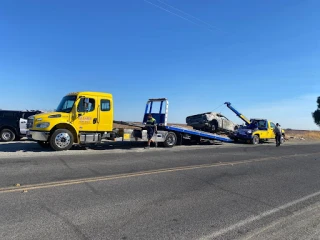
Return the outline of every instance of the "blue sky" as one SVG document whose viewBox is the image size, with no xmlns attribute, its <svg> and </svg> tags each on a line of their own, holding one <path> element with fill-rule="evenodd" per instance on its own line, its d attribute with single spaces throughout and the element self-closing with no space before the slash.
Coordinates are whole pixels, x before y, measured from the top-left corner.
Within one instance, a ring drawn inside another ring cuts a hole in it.
<svg viewBox="0 0 320 240">
<path fill-rule="evenodd" d="M 1 2 L 0 15 L 0 77 L 2 101 L 0 109 L 55 109 L 63 95 L 69 92 L 85 90 L 109 92 L 113 94 L 115 103 L 115 119 L 120 120 L 141 120 L 146 100 L 152 97 L 166 97 L 170 100 L 169 121 L 183 123 L 187 115 L 210 111 L 229 100 L 237 109 L 248 117 L 265 117 L 281 123 L 283 127 L 303 129 L 319 129 L 313 122 L 311 114 L 316 108 L 316 97 L 320 95 L 320 17 L 319 12 L 320 0 L 271 0 L 267 1 L 207 0 L 160 0 L 76 1 L 72 0 L 64 1 L 25 1 L 5 0 Z M 226 107 L 217 109 L 236 122 L 241 123 Z"/>
</svg>

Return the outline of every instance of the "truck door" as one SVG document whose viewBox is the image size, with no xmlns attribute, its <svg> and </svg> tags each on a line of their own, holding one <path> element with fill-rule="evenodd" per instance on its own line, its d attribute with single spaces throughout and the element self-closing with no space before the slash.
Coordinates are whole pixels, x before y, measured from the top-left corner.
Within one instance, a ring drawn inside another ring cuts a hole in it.
<svg viewBox="0 0 320 240">
<path fill-rule="evenodd" d="M 19 121 L 20 134 L 23 135 L 25 135 L 27 130 L 27 120 L 23 118 L 20 118 Z"/>
<path fill-rule="evenodd" d="M 275 124 L 272 122 L 270 122 L 270 126 L 268 130 L 269 134 L 268 132 L 269 136 L 270 139 L 275 139 L 274 128 L 275 128 Z"/>
<path fill-rule="evenodd" d="M 260 133 L 260 137 L 261 139 L 265 139 L 268 138 L 269 133 L 268 132 L 267 127 L 268 129 L 268 122 L 264 120 L 259 120 L 258 123 L 258 128 Z"/>
<path fill-rule="evenodd" d="M 112 99 L 105 97 L 101 97 L 99 100 L 99 104 L 98 125 L 98 131 L 103 132 L 107 132 L 112 131 L 113 127 L 113 104 Z"/>
<path fill-rule="evenodd" d="M 31 115 L 27 113 L 23 113 L 20 118 L 19 121 L 20 134 L 25 135 L 27 130 L 27 120 L 30 115 L 31 117 Z"/>
<path fill-rule="evenodd" d="M 97 98 L 91 96 L 87 98 L 81 98 L 78 102 L 77 100 L 76 112 L 75 116 L 73 116 L 72 122 L 75 127 L 75 128 L 79 130 L 79 132 L 96 132 L 97 130 L 97 115 L 98 113 L 97 108 L 98 110 Z"/>
</svg>

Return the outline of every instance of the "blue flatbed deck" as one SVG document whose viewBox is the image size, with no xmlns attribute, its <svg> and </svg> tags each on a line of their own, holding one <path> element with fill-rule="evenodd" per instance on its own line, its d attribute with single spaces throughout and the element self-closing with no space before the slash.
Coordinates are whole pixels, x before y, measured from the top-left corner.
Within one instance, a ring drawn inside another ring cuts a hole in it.
<svg viewBox="0 0 320 240">
<path fill-rule="evenodd" d="M 188 134 L 202 137 L 208 139 L 215 140 L 223 142 L 233 142 L 233 140 L 227 137 L 221 136 L 214 134 L 202 131 L 190 129 L 185 128 L 177 126 L 165 126 L 165 129 L 172 131 Z"/>
</svg>

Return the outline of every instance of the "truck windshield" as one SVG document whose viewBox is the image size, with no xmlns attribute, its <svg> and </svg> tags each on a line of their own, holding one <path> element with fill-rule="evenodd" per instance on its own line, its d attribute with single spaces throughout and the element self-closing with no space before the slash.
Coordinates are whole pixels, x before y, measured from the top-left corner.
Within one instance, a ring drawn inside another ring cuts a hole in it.
<svg viewBox="0 0 320 240">
<path fill-rule="evenodd" d="M 76 96 L 65 96 L 61 101 L 56 110 L 56 112 L 63 112 L 70 113 L 76 100 Z"/>
</svg>

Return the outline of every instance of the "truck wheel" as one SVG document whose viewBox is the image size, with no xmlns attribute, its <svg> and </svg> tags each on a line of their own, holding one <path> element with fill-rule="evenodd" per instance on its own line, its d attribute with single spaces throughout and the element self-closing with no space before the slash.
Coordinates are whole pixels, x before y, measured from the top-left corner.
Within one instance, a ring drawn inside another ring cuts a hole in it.
<svg viewBox="0 0 320 240">
<path fill-rule="evenodd" d="M 258 135 L 254 135 L 252 140 L 252 144 L 256 145 L 259 144 L 260 140 Z"/>
<path fill-rule="evenodd" d="M 176 145 L 177 139 L 177 137 L 175 133 L 173 132 L 169 132 L 166 137 L 165 141 L 164 142 L 164 146 L 167 147 L 174 147 L 172 146 Z"/>
<path fill-rule="evenodd" d="M 50 145 L 54 150 L 59 151 L 69 150 L 72 146 L 74 141 L 72 133 L 69 130 L 65 129 L 57 129 L 51 136 L 49 141 Z"/>
<path fill-rule="evenodd" d="M 46 141 L 37 141 L 38 144 L 43 148 L 50 148 L 50 143 Z"/>
<path fill-rule="evenodd" d="M 9 142 L 14 140 L 15 138 L 15 134 L 12 130 L 8 129 L 3 129 L 0 134 L 0 140 L 5 142 Z"/>
</svg>

